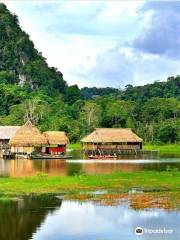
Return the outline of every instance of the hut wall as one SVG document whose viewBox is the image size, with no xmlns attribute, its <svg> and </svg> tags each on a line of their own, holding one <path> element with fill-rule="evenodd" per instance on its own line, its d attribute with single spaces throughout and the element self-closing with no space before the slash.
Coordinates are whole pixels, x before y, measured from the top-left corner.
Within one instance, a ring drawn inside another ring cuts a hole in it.
<svg viewBox="0 0 180 240">
<path fill-rule="evenodd" d="M 22 153 L 29 154 L 33 152 L 34 151 L 34 147 L 25 147 L 27 146 L 21 147 L 13 147 L 12 145 L 11 150 L 11 152 L 14 153 Z"/>
<path fill-rule="evenodd" d="M 46 153 L 49 154 L 54 155 L 64 153 L 66 152 L 66 147 L 64 146 L 59 146 L 55 147 L 47 147 L 46 149 Z"/>
</svg>

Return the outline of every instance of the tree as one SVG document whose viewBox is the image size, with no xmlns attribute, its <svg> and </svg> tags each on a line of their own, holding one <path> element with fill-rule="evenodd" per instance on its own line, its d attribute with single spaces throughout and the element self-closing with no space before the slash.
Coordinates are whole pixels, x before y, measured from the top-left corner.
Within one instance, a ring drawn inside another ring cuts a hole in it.
<svg viewBox="0 0 180 240">
<path fill-rule="evenodd" d="M 65 101 L 70 104 L 72 104 L 78 100 L 79 98 L 80 100 L 80 91 L 77 85 L 71 85 L 73 86 L 68 86 L 70 87 L 66 88 L 65 95 Z"/>
<path fill-rule="evenodd" d="M 170 124 L 167 124 L 167 125 L 160 127 L 158 131 L 158 138 L 161 142 L 166 143 L 174 143 L 177 139 L 177 132 L 175 127 Z"/>
<path fill-rule="evenodd" d="M 90 132 L 100 125 L 101 119 L 101 110 L 99 106 L 96 103 L 92 102 L 86 102 L 84 106 L 80 115 L 80 119 L 82 126 L 82 130 L 83 134 L 89 133 Z"/>
<path fill-rule="evenodd" d="M 134 104 L 131 102 L 120 100 L 111 99 L 111 100 L 107 102 L 105 110 L 105 115 L 103 120 L 103 124 L 107 127 L 129 127 L 134 125 L 133 122 L 133 112 Z"/>
</svg>

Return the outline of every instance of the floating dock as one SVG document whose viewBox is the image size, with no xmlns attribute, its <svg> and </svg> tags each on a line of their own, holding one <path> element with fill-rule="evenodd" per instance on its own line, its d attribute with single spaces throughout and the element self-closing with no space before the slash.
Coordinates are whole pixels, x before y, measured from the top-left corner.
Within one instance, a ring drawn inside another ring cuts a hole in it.
<svg viewBox="0 0 180 240">
<path fill-rule="evenodd" d="M 33 159 L 38 159 L 36 160 L 40 159 L 38 160 L 43 159 L 72 159 L 72 156 L 58 155 L 59 156 L 55 155 L 56 156 L 51 155 L 47 155 L 43 156 L 39 155 L 32 155 L 28 158 Z"/>
</svg>

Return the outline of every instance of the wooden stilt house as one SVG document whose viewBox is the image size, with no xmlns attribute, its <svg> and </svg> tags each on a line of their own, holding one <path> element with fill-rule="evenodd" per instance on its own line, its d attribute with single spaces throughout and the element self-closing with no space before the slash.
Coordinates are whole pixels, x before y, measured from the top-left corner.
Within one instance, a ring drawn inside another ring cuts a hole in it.
<svg viewBox="0 0 180 240">
<path fill-rule="evenodd" d="M 96 128 L 92 133 L 85 137 L 81 140 L 85 154 L 90 155 L 109 155 L 116 156 L 125 153 L 135 153 L 140 150 L 142 149 L 142 144 L 143 140 L 134 133 L 131 129 L 125 128 Z"/>
<path fill-rule="evenodd" d="M 9 147 L 9 142 L 10 140 L 15 134 L 20 127 L 21 126 L 0 126 L 0 149 L 8 149 Z"/>
<path fill-rule="evenodd" d="M 27 121 L 23 126 L 19 128 L 15 134 L 10 140 L 11 153 L 15 153 L 28 154 L 32 153 L 35 149 L 39 151 L 40 152 L 42 151 L 42 147 L 47 144 L 47 141 L 44 135 L 29 121 Z"/>
</svg>

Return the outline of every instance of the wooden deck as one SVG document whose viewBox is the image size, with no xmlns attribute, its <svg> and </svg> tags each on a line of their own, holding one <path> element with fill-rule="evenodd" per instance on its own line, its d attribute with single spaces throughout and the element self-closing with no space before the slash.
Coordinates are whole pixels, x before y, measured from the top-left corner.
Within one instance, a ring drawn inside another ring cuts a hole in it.
<svg viewBox="0 0 180 240">
<path fill-rule="evenodd" d="M 90 156 L 94 156 L 92 155 L 99 156 L 107 156 L 105 155 L 112 156 L 129 155 L 139 155 L 152 154 L 156 154 L 160 151 L 156 150 L 150 150 L 134 149 L 106 149 L 102 150 L 98 149 L 96 150 L 88 150 L 84 151 L 85 155 Z"/>
</svg>

